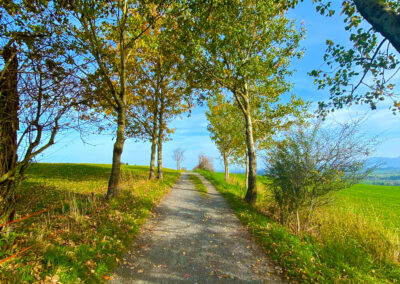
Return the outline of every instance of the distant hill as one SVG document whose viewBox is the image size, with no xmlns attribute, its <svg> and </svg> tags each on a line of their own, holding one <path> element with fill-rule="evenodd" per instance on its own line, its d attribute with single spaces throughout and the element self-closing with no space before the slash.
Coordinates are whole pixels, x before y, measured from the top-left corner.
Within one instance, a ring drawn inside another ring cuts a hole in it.
<svg viewBox="0 0 400 284">
<path fill-rule="evenodd" d="M 367 164 L 368 165 L 380 165 L 379 168 L 384 169 L 400 169 L 400 157 L 393 158 L 385 157 L 372 157 L 368 159 Z"/>
</svg>

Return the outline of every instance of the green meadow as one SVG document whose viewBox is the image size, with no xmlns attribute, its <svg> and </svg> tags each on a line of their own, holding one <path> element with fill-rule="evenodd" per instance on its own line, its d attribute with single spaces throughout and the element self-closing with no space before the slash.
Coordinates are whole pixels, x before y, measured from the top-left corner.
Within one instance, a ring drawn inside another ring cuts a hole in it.
<svg viewBox="0 0 400 284">
<path fill-rule="evenodd" d="M 0 259 L 4 259 L 26 248 L 31 248 L 1 265 L 0 283 L 30 283 L 42 281 L 68 283 L 100 283 L 105 281 L 119 262 L 153 209 L 179 178 L 179 172 L 165 168 L 164 181 L 147 181 L 148 167 L 123 165 L 121 176 L 121 195 L 110 201 L 105 201 L 110 165 L 88 164 L 31 164 L 27 177 L 17 191 L 18 205 L 16 219 L 33 214 L 44 209 L 50 210 L 11 225 L 13 230 L 4 230 L 0 236 Z M 224 174 L 200 171 L 226 198 L 242 223 L 246 225 L 282 272 L 289 282 L 308 282 L 391 283 L 400 281 L 400 244 L 399 239 L 400 217 L 400 187 L 360 184 L 333 194 L 327 204 L 318 209 L 307 232 L 297 233 L 292 227 L 279 225 L 271 210 L 271 193 L 268 186 L 268 178 L 260 176 L 258 180 L 259 194 L 256 206 L 252 206 L 243 201 L 245 180 L 244 175 L 232 174 L 229 183 L 224 181 Z M 198 190 L 204 192 L 204 186 L 196 175 L 189 175 Z"/>
<path fill-rule="evenodd" d="M 335 204 L 343 209 L 347 208 L 352 210 L 357 214 L 362 216 L 368 219 L 372 222 L 380 222 L 386 229 L 399 230 L 400 228 L 400 186 L 387 186 L 377 185 L 357 184 L 350 188 L 336 193 Z"/>
<path fill-rule="evenodd" d="M 111 165 L 87 164 L 32 164 L 24 181 L 17 191 L 17 219 L 46 209 L 50 210 L 11 225 L 13 230 L 4 230 L 0 236 L 0 259 L 4 259 L 30 246 L 28 250 L 2 264 L 0 272 L 0 283 L 58 282 L 63 283 L 100 283 L 105 280 L 132 242 L 152 210 L 177 180 L 180 174 L 175 170 L 164 169 L 164 180 L 148 181 L 148 167 L 122 165 L 120 195 L 110 201 L 105 200 Z"/>
<path fill-rule="evenodd" d="M 318 209 L 311 221 L 310 229 L 306 232 L 296 232 L 293 225 L 281 226 L 273 214 L 271 193 L 268 187 L 268 178 L 259 176 L 258 181 L 259 194 L 256 205 L 252 206 L 242 200 L 246 191 L 244 185 L 244 175 L 236 174 L 231 175 L 229 182 L 224 182 L 224 173 L 213 173 L 206 171 L 200 171 L 228 201 L 242 223 L 246 225 L 277 265 L 283 269 L 284 273 L 289 281 L 330 283 L 334 282 L 365 283 L 391 283 L 400 281 L 400 187 L 359 184 L 333 194 L 327 203 Z"/>
</svg>

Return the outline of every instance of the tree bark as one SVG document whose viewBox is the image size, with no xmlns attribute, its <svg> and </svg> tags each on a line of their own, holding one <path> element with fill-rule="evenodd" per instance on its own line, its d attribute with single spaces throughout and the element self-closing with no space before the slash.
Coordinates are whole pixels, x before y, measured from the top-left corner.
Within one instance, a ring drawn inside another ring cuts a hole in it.
<svg viewBox="0 0 400 284">
<path fill-rule="evenodd" d="M 120 28 L 119 35 L 120 54 L 119 77 L 120 89 L 118 94 L 113 87 L 110 87 L 110 90 L 114 90 L 113 93 L 117 106 L 116 108 L 117 114 L 117 132 L 116 139 L 113 150 L 112 168 L 107 191 L 106 200 L 117 196 L 120 190 L 119 186 L 120 178 L 121 157 L 122 155 L 125 139 L 126 115 L 127 108 L 126 105 L 126 72 L 127 48 L 125 44 L 125 30 Z M 127 10 L 126 1 L 124 1 L 123 12 L 122 18 L 126 19 L 125 14 L 126 16 Z M 106 75 L 103 77 L 107 77 Z"/>
<path fill-rule="evenodd" d="M 159 179 L 163 179 L 162 162 L 162 152 L 163 140 L 164 124 L 163 120 L 164 112 L 164 101 L 161 97 L 160 102 L 159 120 L 158 123 L 159 127 L 158 132 L 158 155 L 158 166 L 157 171 L 158 169 L 157 178 Z"/>
<path fill-rule="evenodd" d="M 256 154 L 253 133 L 253 129 L 251 115 L 248 113 L 245 118 L 246 124 L 246 138 L 248 150 L 248 162 L 249 166 L 248 177 L 248 187 L 245 198 L 246 201 L 252 204 L 255 204 L 257 197 L 257 156 Z"/>
<path fill-rule="evenodd" d="M 400 16 L 394 12 L 388 6 L 388 4 L 381 0 L 353 0 L 354 3 L 357 9 L 361 16 L 371 24 L 373 28 L 387 38 L 397 51 L 400 53 Z"/>
<path fill-rule="evenodd" d="M 177 170 L 180 171 L 180 160 L 177 160 Z"/>
<path fill-rule="evenodd" d="M 154 113 L 153 111 L 154 118 L 153 116 L 153 125 L 151 143 L 151 152 L 150 169 L 149 178 L 150 180 L 155 178 L 155 160 L 156 154 L 157 140 L 158 134 L 157 136 L 158 124 L 158 111 L 156 106 Z"/>
<path fill-rule="evenodd" d="M 126 113 L 125 106 L 121 106 L 118 110 L 117 123 L 118 124 L 117 129 L 117 135 L 113 150 L 112 168 L 110 177 L 108 187 L 106 198 L 109 199 L 118 195 L 119 191 L 120 170 L 121 164 L 121 158 L 123 150 L 125 139 L 125 135 Z"/>
<path fill-rule="evenodd" d="M 249 99 L 248 88 L 246 81 L 243 87 L 243 92 L 241 93 L 235 92 L 234 96 L 242 111 L 245 119 L 246 140 L 247 148 L 247 153 L 249 162 L 248 181 L 248 188 L 245 196 L 245 200 L 251 204 L 255 204 L 257 197 L 257 157 L 255 148 L 252 119 L 251 114 L 251 107 Z"/>
<path fill-rule="evenodd" d="M 17 133 L 19 126 L 18 112 L 19 106 L 19 97 L 17 87 L 17 73 L 18 67 L 17 50 L 14 45 L 6 45 L 1 53 L 4 60 L 5 66 L 4 74 L 0 81 L 0 177 L 2 181 L 0 184 L 0 225 L 13 220 L 15 212 L 15 188 L 14 184 L 17 159 Z"/>
<path fill-rule="evenodd" d="M 229 180 L 229 162 L 228 155 L 225 151 L 223 154 L 224 163 L 225 175 L 225 181 L 228 182 Z"/>
<path fill-rule="evenodd" d="M 247 190 L 248 187 L 249 171 L 249 169 L 248 156 L 246 152 L 245 161 L 245 186 Z"/>
</svg>

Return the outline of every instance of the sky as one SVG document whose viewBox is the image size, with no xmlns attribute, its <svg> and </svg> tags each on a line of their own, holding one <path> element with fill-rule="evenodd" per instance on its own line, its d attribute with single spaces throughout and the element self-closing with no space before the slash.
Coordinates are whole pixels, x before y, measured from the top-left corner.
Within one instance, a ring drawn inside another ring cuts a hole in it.
<svg viewBox="0 0 400 284">
<path fill-rule="evenodd" d="M 293 61 L 292 68 L 297 70 L 291 79 L 294 85 L 291 93 L 301 97 L 305 100 L 313 102 L 312 107 L 316 107 L 316 101 L 326 100 L 328 96 L 327 91 L 318 91 L 313 83 L 313 79 L 306 73 L 323 65 L 323 57 L 326 47 L 325 43 L 328 38 L 339 43 L 344 43 L 348 41 L 349 34 L 344 30 L 343 20 L 337 12 L 335 16 L 328 18 L 315 13 L 315 9 L 310 0 L 299 4 L 294 10 L 289 12 L 288 17 L 296 20 L 298 24 L 303 23 L 307 31 L 306 38 L 301 44 L 305 51 L 304 57 L 300 60 Z M 218 150 L 209 137 L 207 129 L 207 120 L 204 113 L 206 108 L 197 106 L 189 117 L 184 116 L 173 121 L 169 126 L 176 129 L 169 142 L 164 143 L 163 152 L 163 165 L 168 168 L 175 168 L 176 165 L 172 158 L 173 149 L 180 148 L 184 151 L 185 158 L 181 166 L 191 169 L 196 165 L 199 153 L 203 153 L 213 158 L 215 170 L 220 171 L 224 170 L 219 155 Z M 340 110 L 328 116 L 328 120 L 341 122 L 362 116 L 367 117 L 362 130 L 371 136 L 379 136 L 381 142 L 373 156 L 378 157 L 400 157 L 400 117 L 394 115 L 388 110 L 389 102 L 378 104 L 377 110 L 371 111 L 368 106 L 354 106 Z M 113 140 L 111 135 L 88 135 L 83 142 L 78 133 L 69 133 L 56 138 L 56 144 L 36 160 L 41 162 L 80 163 L 97 163 L 110 164 L 112 159 Z M 127 140 L 122 157 L 122 162 L 132 165 L 148 165 L 150 158 L 150 143 Z M 259 158 L 259 168 L 263 167 L 262 160 Z M 231 170 L 241 170 L 232 166 Z"/>
</svg>

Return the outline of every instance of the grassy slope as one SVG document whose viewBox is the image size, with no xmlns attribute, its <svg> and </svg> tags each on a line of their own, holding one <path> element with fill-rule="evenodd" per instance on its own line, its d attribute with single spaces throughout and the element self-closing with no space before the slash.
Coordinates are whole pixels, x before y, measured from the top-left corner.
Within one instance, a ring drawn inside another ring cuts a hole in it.
<svg viewBox="0 0 400 284">
<path fill-rule="evenodd" d="M 249 230 L 253 233 L 258 241 L 265 249 L 272 259 L 282 266 L 287 276 L 293 280 L 305 282 L 339 282 L 343 281 L 357 283 L 364 282 L 375 283 L 400 282 L 400 268 L 396 265 L 385 260 L 378 261 L 365 245 L 373 241 L 374 235 L 361 235 L 367 239 L 366 243 L 362 243 L 358 237 L 352 234 L 343 234 L 343 227 L 340 233 L 341 238 L 326 238 L 322 241 L 308 235 L 298 236 L 294 235 L 286 228 L 278 224 L 263 214 L 260 209 L 261 201 L 268 199 L 268 194 L 262 190 L 256 207 L 251 206 L 242 200 L 245 193 L 241 181 L 243 177 L 235 177 L 240 182 L 229 184 L 224 181 L 223 174 L 201 171 L 201 174 L 211 181 L 217 189 L 222 193 L 236 213 L 241 222 L 248 226 Z M 361 208 L 363 203 L 357 201 L 350 196 L 360 196 L 359 190 L 363 190 L 359 185 L 350 190 L 341 192 L 337 200 L 344 204 L 345 200 L 354 200 L 349 205 Z M 392 195 L 389 199 L 398 204 L 400 196 L 393 188 L 396 202 Z M 337 226 L 330 226 L 332 235 L 332 230 L 339 230 Z M 340 219 L 340 216 L 329 215 L 336 219 Z M 391 211 L 390 207 L 385 211 Z M 378 235 L 377 239 L 382 237 Z M 365 233 L 361 231 L 357 233 Z"/>
<path fill-rule="evenodd" d="M 65 283 L 98 283 L 104 280 L 129 246 L 153 208 L 169 190 L 179 177 L 179 172 L 166 169 L 163 182 L 147 181 L 148 167 L 123 166 L 121 177 L 121 193 L 118 197 L 107 203 L 104 198 L 111 166 L 107 165 L 81 164 L 33 164 L 28 173 L 28 177 L 19 190 L 18 199 L 17 218 L 54 206 L 52 210 L 13 225 L 13 232 L 0 235 L 0 260 L 30 245 L 35 246 L 20 256 L 4 264 L 0 272 L 0 283 L 18 283 L 53 279 Z"/>
</svg>

